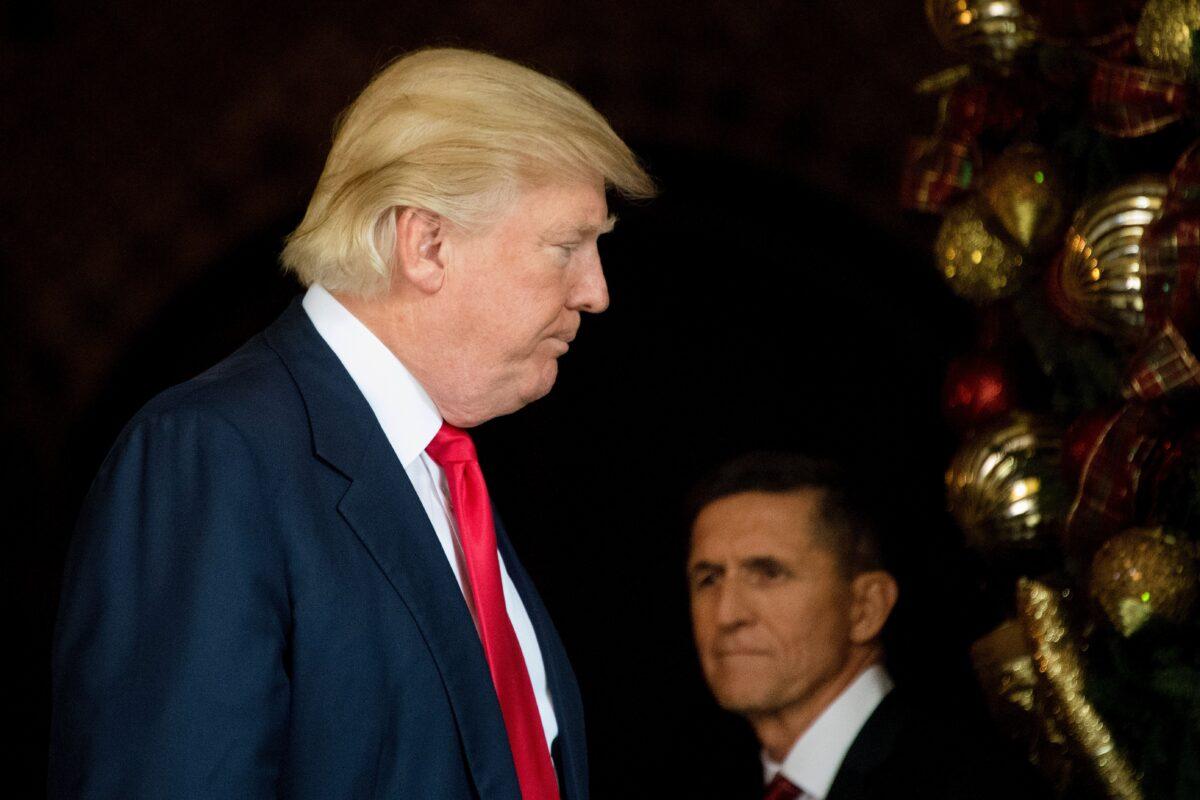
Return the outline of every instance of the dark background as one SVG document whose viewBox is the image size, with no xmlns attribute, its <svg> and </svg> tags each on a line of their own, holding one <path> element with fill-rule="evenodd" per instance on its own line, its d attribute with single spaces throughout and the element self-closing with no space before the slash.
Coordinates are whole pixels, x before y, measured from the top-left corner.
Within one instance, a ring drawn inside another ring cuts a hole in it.
<svg viewBox="0 0 1200 800">
<path fill-rule="evenodd" d="M 933 126 L 935 108 L 911 93 L 916 80 L 951 63 L 928 34 L 919 2 L 698 2 L 685 4 L 512 2 L 350 3 L 139 2 L 6 4 L 0 41 L 0 318 L 7 547 L 18 741 L 11 781 L 36 796 L 45 771 L 49 645 L 62 563 L 82 494 L 120 427 L 151 395 L 208 367 L 276 316 L 298 289 L 276 262 L 281 238 L 297 222 L 321 168 L 335 116 L 387 60 L 418 45 L 446 44 L 486 49 L 546 71 L 582 91 L 642 157 L 663 191 L 651 204 L 615 205 L 622 222 L 602 246 L 613 303 L 606 315 L 586 321 L 551 397 L 479 430 L 478 441 L 493 494 L 572 654 L 587 705 L 597 797 L 720 796 L 755 775 L 755 751 L 747 729 L 716 709 L 704 689 L 689 641 L 679 504 L 690 483 L 721 459 L 754 446 L 793 447 L 856 460 L 888 495 L 905 596 L 892 647 L 895 672 L 948 706 L 974 702 L 963 647 L 994 621 L 975 593 L 977 578 L 942 510 L 941 473 L 954 441 L 939 418 L 938 389 L 946 361 L 971 343 L 969 312 L 948 294 L 929 263 L 930 223 L 901 215 L 895 199 L 904 139 Z"/>
</svg>

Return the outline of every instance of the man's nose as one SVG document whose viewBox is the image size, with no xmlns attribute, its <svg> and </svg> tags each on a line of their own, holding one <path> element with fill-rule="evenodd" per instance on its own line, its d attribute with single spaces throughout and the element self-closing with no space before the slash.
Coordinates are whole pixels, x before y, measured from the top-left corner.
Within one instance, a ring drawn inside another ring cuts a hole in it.
<svg viewBox="0 0 1200 800">
<path fill-rule="evenodd" d="M 570 300 L 570 307 L 577 310 L 597 314 L 602 312 L 609 306 L 609 295 L 606 281 L 598 252 L 593 250 L 591 257 L 583 268 L 578 280 L 573 288 Z"/>
<path fill-rule="evenodd" d="M 718 590 L 716 609 L 716 619 L 718 626 L 724 629 L 732 629 L 750 622 L 753 616 L 752 609 L 744 590 L 736 581 L 723 581 Z"/>
</svg>

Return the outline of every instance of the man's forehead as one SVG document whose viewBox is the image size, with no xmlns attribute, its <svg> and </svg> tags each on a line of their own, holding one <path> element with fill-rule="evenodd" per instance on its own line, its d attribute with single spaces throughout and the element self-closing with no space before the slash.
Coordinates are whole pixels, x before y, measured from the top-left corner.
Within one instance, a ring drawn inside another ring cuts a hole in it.
<svg viewBox="0 0 1200 800">
<path fill-rule="evenodd" d="M 743 528 L 738 530 L 720 529 L 700 530 L 693 533 L 691 548 L 691 558 L 711 561 L 734 560 L 739 561 L 759 556 L 788 557 L 803 554 L 817 546 L 810 533 L 804 531 L 761 528 Z"/>
<path fill-rule="evenodd" d="M 697 523 L 712 519 L 726 526 L 755 528 L 768 527 L 792 528 L 798 526 L 806 527 L 815 521 L 824 493 L 823 489 L 806 487 L 788 491 L 749 490 L 722 496 L 706 504 L 697 515 Z"/>
<path fill-rule="evenodd" d="M 801 490 L 787 493 L 761 492 L 747 492 L 720 498 L 702 508 L 693 525 L 691 537 L 691 550 L 694 557 L 699 551 L 712 554 L 721 553 L 730 558 L 741 558 L 753 552 L 762 555 L 806 551 L 816 543 L 813 527 L 822 523 L 816 512 L 820 498 L 820 490 Z"/>
</svg>

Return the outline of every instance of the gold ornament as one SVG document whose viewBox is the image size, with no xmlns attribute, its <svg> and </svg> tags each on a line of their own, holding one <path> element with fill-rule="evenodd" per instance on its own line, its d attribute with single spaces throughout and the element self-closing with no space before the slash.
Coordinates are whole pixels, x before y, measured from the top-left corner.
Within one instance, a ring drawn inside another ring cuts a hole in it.
<svg viewBox="0 0 1200 800">
<path fill-rule="evenodd" d="M 946 95 L 959 84 L 967 80 L 971 75 L 971 69 L 969 65 L 964 64 L 948 68 L 922 79 L 915 85 L 915 93 L 925 95 L 939 95 L 942 99 L 942 105 L 945 105 Z"/>
<path fill-rule="evenodd" d="M 945 215 L 934 246 L 939 270 L 953 291 L 961 297 L 979 303 L 993 301 L 1007 297 L 1019 290 L 1027 275 L 1025 259 L 1018 249 L 990 231 L 980 211 L 977 199 L 972 197 L 952 209 Z"/>
<path fill-rule="evenodd" d="M 1015 713 L 1020 717 L 1033 712 L 1037 674 L 1020 624 L 1010 619 L 971 645 L 970 652 L 971 660 L 993 713 L 998 717 L 1010 717 Z"/>
<path fill-rule="evenodd" d="M 1035 42 L 1036 34 L 1036 20 L 1024 10 L 1019 0 L 926 0 L 925 7 L 927 18 L 935 36 L 945 49 L 970 60 L 1004 70 Z"/>
<path fill-rule="evenodd" d="M 1134 528 L 1115 535 L 1102 545 L 1093 557 L 1089 586 L 1090 594 L 1097 600 L 1116 629 L 1124 636 L 1129 637 L 1152 618 L 1157 617 L 1178 623 L 1186 620 L 1200 590 L 1200 573 L 1193 553 L 1187 545 L 1159 529 L 1140 529 Z"/>
<path fill-rule="evenodd" d="M 970 654 L 976 675 L 990 710 L 999 728 L 1025 749 L 1030 762 L 1038 766 L 1060 796 L 1071 781 L 1071 755 L 1068 741 L 1053 713 L 1053 702 L 1039 678 L 1030 647 L 1021 623 L 1015 619 L 1009 619 L 971 645 Z"/>
<path fill-rule="evenodd" d="M 1061 432 L 1042 418 L 1016 412 L 1008 418 L 984 429 L 963 445 L 952 461 L 945 477 L 949 510 L 961 527 L 972 547 L 987 554 L 1003 556 L 1042 551 L 1055 544 L 1068 498 L 1060 477 Z"/>
<path fill-rule="evenodd" d="M 1160 216 L 1168 185 L 1162 177 L 1145 176 L 1127 182 L 1085 204 L 1076 215 L 1067 236 L 1066 245 L 1056 269 L 1055 279 L 1058 304 L 1073 323 L 1119 338 L 1138 339 L 1144 335 L 1146 323 L 1146 269 L 1140 243 L 1147 226 Z"/>
<path fill-rule="evenodd" d="M 1178 80 L 1187 80 L 1193 61 L 1192 50 L 1195 33 L 1200 27 L 1200 0 L 1149 0 L 1144 7 L 1136 32 L 1135 39 L 1137 50 L 1142 59 L 1148 66 L 1166 72 Z"/>
<path fill-rule="evenodd" d="M 1084 692 L 1085 674 L 1079 647 L 1063 606 L 1064 592 L 1037 581 L 1021 577 L 1017 589 L 1017 607 L 1027 636 L 1034 646 L 1034 664 L 1054 699 L 1054 711 L 1061 727 L 1085 755 L 1111 800 L 1141 800 L 1142 794 L 1132 767 L 1116 746 L 1110 730 Z"/>
<path fill-rule="evenodd" d="M 1011 237 L 1027 250 L 1035 249 L 1054 236 L 1065 216 L 1061 185 L 1048 153 L 1041 147 L 1027 143 L 1013 146 L 1005 150 L 987 170 L 981 181 L 980 194 L 987 207 Z"/>
</svg>

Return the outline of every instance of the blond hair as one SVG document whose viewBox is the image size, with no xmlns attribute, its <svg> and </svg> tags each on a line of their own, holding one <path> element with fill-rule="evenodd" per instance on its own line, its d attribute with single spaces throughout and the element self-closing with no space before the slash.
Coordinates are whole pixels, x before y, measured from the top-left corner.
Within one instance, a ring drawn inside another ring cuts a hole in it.
<svg viewBox="0 0 1200 800">
<path fill-rule="evenodd" d="M 568 86 L 521 65 L 483 53 L 447 48 L 420 50 L 397 59 L 380 71 L 342 116 L 330 152 L 302 222 L 288 238 L 282 254 L 282 263 L 306 285 L 319 282 L 330 290 L 369 296 L 386 285 L 398 206 L 427 209 L 468 230 L 488 224 L 520 187 L 559 180 L 594 180 L 599 178 L 628 198 L 652 197 L 655 185 L 620 138 L 592 106 Z"/>
</svg>

